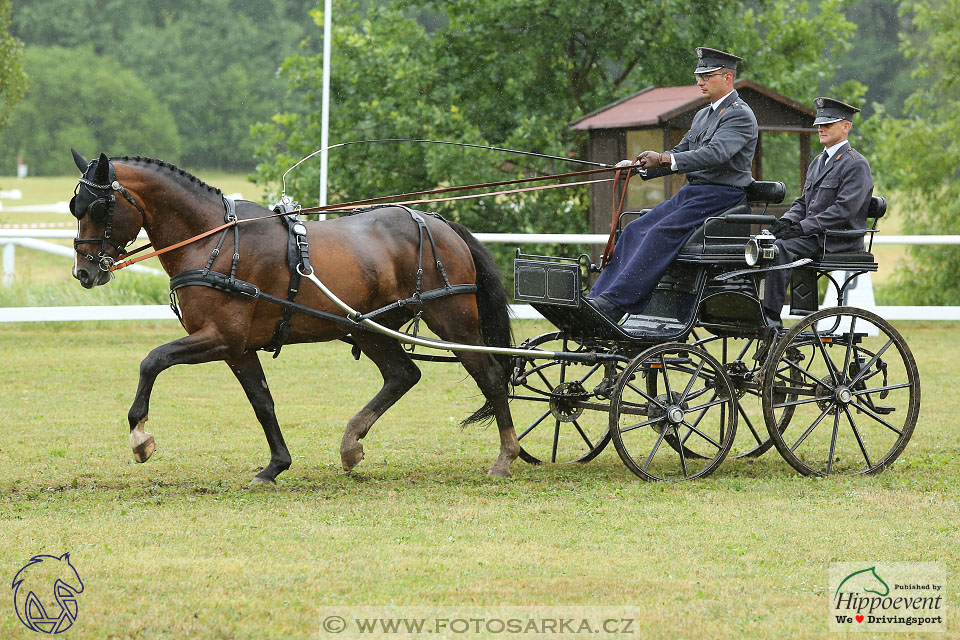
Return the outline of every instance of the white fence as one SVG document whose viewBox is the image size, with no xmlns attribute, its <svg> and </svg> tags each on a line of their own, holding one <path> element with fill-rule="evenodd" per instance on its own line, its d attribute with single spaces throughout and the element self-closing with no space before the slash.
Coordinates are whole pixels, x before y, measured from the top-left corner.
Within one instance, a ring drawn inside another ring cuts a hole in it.
<svg viewBox="0 0 960 640">
<path fill-rule="evenodd" d="M 79 306 L 0 308 L 0 322 L 176 319 L 167 305 L 143 305 L 131 306 L 119 305 L 115 306 Z M 63 229 L 0 229 L 0 243 L 3 247 L 3 284 L 13 280 L 15 270 L 14 246 L 50 252 L 73 259 L 74 253 L 72 249 L 43 240 L 39 238 L 75 238 L 75 231 Z M 606 244 L 606 234 L 537 234 L 477 233 L 477 238 L 486 243 L 535 244 Z M 889 320 L 960 320 L 960 306 L 921 307 L 913 306 L 876 306 L 871 303 L 857 305 L 870 309 Z M 876 236 L 874 245 L 960 245 L 960 235 L 895 236 Z M 512 311 L 517 318 L 540 318 L 539 314 L 527 305 L 512 305 Z M 135 264 L 132 268 L 161 275 L 159 270 Z"/>
</svg>

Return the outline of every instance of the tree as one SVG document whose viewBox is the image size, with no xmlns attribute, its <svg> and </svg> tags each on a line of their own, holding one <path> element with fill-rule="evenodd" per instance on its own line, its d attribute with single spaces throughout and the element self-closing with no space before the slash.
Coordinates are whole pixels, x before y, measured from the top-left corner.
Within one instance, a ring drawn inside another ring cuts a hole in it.
<svg viewBox="0 0 960 640">
<path fill-rule="evenodd" d="M 874 175 L 881 190 L 896 195 L 896 207 L 907 214 L 902 217 L 903 232 L 910 234 L 956 234 L 960 221 L 960 85 L 955 71 L 960 63 L 960 49 L 956 44 L 960 34 L 960 0 L 904 0 L 900 6 L 901 15 L 907 16 L 912 23 L 912 29 L 902 34 L 902 47 L 906 55 L 918 63 L 914 75 L 924 83 L 906 101 L 907 117 L 898 119 L 888 118 L 881 109 L 868 123 L 875 141 Z M 957 304 L 960 299 L 960 256 L 955 247 L 929 246 L 910 246 L 913 262 L 897 267 L 893 286 L 886 292 L 899 304 L 937 305 Z"/>
<path fill-rule="evenodd" d="M 123 67 L 136 76 L 176 119 L 182 146 L 174 155 L 189 166 L 249 170 L 253 165 L 253 144 L 248 133 L 252 124 L 268 117 L 276 110 L 284 86 L 276 73 L 280 60 L 297 51 L 298 45 L 316 29 L 305 12 L 316 4 L 316 0 L 164 0 L 32 0 L 17 11 L 13 30 L 28 46 L 47 47 L 80 42 L 97 55 L 122 61 Z"/>
<path fill-rule="evenodd" d="M 18 153 L 24 155 L 33 171 L 40 175 L 59 175 L 75 173 L 76 168 L 68 149 L 75 147 L 89 158 L 101 152 L 117 155 L 129 152 L 155 156 L 175 161 L 180 143 L 175 121 L 170 112 L 134 74 L 110 57 L 95 55 L 91 49 L 39 48 L 27 47 L 23 61 L 34 79 L 30 92 L 12 115 L 16 124 L 0 136 L 0 165 L 11 167 Z"/>
<path fill-rule="evenodd" d="M 10 36 L 11 16 L 11 9 L 9 0 L 0 0 L 0 131 L 8 126 L 12 111 L 25 95 L 28 85 L 22 64 L 23 44 L 18 40 Z"/>
<path fill-rule="evenodd" d="M 426 138 L 491 144 L 564 156 L 585 157 L 586 137 L 568 130 L 569 121 L 649 85 L 691 84 L 695 46 L 704 44 L 743 53 L 745 74 L 803 101 L 814 98 L 821 78 L 831 78 L 836 55 L 848 49 L 855 26 L 843 19 L 843 0 L 824 0 L 817 10 L 783 0 L 748 2 L 741 0 L 597 0 L 588 4 L 575 0 L 397 0 L 387 6 L 373 6 L 366 19 L 347 25 L 341 1 L 334 35 L 332 141 L 395 137 Z M 453 184 L 465 184 L 574 170 L 575 166 L 446 147 L 396 145 L 340 148 L 331 154 L 330 191 L 340 201 Z M 289 59 L 281 69 L 291 88 L 284 111 L 255 130 L 260 141 L 257 180 L 277 185 L 280 174 L 297 160 L 319 147 L 320 56 L 301 55 Z M 478 230 L 582 231 L 586 229 L 586 189 L 553 190 L 507 199 L 438 205 L 442 212 Z M 288 193 L 312 204 L 317 190 L 316 165 L 306 163 L 288 183 Z M 410 17 L 431 11 L 433 29 L 430 33 Z"/>
</svg>

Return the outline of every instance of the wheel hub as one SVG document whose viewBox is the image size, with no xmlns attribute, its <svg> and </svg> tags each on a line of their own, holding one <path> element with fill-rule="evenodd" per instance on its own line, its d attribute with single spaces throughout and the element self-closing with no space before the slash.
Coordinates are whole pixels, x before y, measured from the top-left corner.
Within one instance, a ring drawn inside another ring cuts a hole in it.
<svg viewBox="0 0 960 640">
<path fill-rule="evenodd" d="M 845 386 L 839 386 L 835 391 L 835 397 L 838 402 L 845 405 L 851 403 L 853 395 L 849 388 Z"/>
<path fill-rule="evenodd" d="M 559 384 L 551 392 L 549 404 L 551 412 L 555 418 L 561 422 L 572 422 L 577 419 L 583 414 L 584 408 L 575 404 L 588 400 L 590 395 L 578 380 Z"/>
<path fill-rule="evenodd" d="M 667 420 L 672 424 L 675 425 L 682 423 L 684 416 L 684 411 L 679 406 L 674 405 L 667 408 L 666 415 Z"/>
</svg>

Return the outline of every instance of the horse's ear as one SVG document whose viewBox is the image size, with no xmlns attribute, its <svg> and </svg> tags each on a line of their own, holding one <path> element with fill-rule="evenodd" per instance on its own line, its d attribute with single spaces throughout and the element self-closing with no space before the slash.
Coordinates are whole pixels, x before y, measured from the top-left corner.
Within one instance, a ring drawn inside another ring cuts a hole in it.
<svg viewBox="0 0 960 640">
<path fill-rule="evenodd" d="M 99 184 L 106 184 L 109 180 L 109 175 L 110 165 L 109 160 L 105 154 L 101 153 L 97 166 L 95 177 L 95 181 Z"/>
<path fill-rule="evenodd" d="M 89 163 L 85 160 L 81 154 L 74 149 L 71 148 L 71 152 L 74 160 L 77 166 L 81 172 L 85 172 L 87 168 Z"/>
</svg>

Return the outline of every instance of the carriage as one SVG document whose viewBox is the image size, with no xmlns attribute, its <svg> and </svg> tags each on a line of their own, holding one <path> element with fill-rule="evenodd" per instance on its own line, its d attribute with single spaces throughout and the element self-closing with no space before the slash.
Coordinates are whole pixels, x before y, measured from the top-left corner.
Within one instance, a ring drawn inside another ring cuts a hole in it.
<svg viewBox="0 0 960 640">
<path fill-rule="evenodd" d="M 144 427 L 156 376 L 173 365 L 225 360 L 246 393 L 270 446 L 270 461 L 251 482 L 271 484 L 291 463 L 258 354 L 262 349 L 278 355 L 283 344 L 343 340 L 375 363 L 384 378 L 383 388 L 346 425 L 340 447 L 342 467 L 350 472 L 364 457 L 361 441 L 379 417 L 417 383 L 420 373 L 413 360 L 458 360 L 476 382 L 487 402 L 463 422 L 497 420 L 501 452 L 488 473 L 506 477 L 517 455 L 530 462 L 585 462 L 597 456 L 611 439 L 628 469 L 646 480 L 695 479 L 711 474 L 728 455 L 757 456 L 773 447 L 802 474 L 875 473 L 890 465 L 902 453 L 915 427 L 921 397 L 916 363 L 903 338 L 890 324 L 870 311 L 842 305 L 857 276 L 878 269 L 869 248 L 886 202 L 874 197 L 868 251 L 825 255 L 794 262 L 791 309 L 801 319 L 785 332 L 764 324 L 759 298 L 771 247 L 758 230 L 776 219 L 750 207 L 783 201 L 783 183 L 754 182 L 744 203 L 708 221 L 696 231 L 663 278 L 644 312 L 614 325 L 582 301 L 590 260 L 518 254 L 515 263 L 515 299 L 531 303 L 557 329 L 517 345 L 512 344 L 507 296 L 491 255 L 465 227 L 399 204 L 360 209 L 328 222 L 302 222 L 299 207 L 284 200 L 273 211 L 252 202 L 236 201 L 167 162 L 137 157 L 85 159 L 73 151 L 81 177 L 69 208 L 78 221 L 74 275 L 86 289 L 108 283 L 116 270 L 155 255 L 170 276 L 171 304 L 189 335 L 153 349 L 141 363 L 139 388 L 127 416 L 134 459 L 145 463 L 157 446 Z M 818 280 L 833 286 L 839 306 L 818 309 Z M 128 251 L 142 227 L 156 250 L 131 258 L 150 246 Z M 404 346 L 446 350 L 452 356 L 413 353 Z M 438 337 L 423 336 L 421 322 Z M 735 449 L 737 429 L 746 434 Z"/>
<path fill-rule="evenodd" d="M 869 235 L 866 251 L 826 254 L 785 265 L 793 268 L 790 314 L 801 319 L 786 331 L 765 321 L 760 305 L 764 275 L 776 267 L 763 266 L 771 248 L 757 232 L 777 219 L 765 213 L 768 205 L 782 202 L 786 191 L 782 182 L 755 182 L 747 191 L 746 202 L 711 219 L 695 232 L 660 282 L 645 310 L 615 325 L 583 301 L 591 260 L 518 254 L 515 261 L 515 298 L 529 303 L 558 329 L 523 342 L 523 347 L 561 352 L 558 357 L 543 360 L 515 359 L 512 398 L 522 458 L 530 462 L 585 462 L 595 458 L 611 440 L 627 468 L 646 480 L 694 479 L 711 474 L 727 456 L 755 458 L 774 446 L 793 468 L 805 475 L 875 473 L 890 465 L 902 452 L 914 430 L 921 398 L 916 363 L 902 336 L 888 322 L 871 312 L 842 304 L 860 275 L 878 270 L 871 243 L 887 204 L 883 198 L 874 196 L 870 208 L 871 229 L 853 234 Z M 818 309 L 819 280 L 832 290 L 840 306 Z M 621 216 L 620 223 L 647 211 Z M 764 207 L 757 215 L 751 205 Z"/>
</svg>

